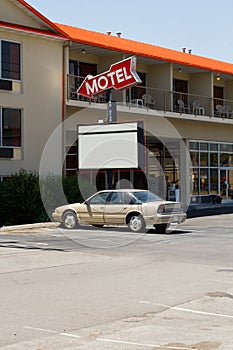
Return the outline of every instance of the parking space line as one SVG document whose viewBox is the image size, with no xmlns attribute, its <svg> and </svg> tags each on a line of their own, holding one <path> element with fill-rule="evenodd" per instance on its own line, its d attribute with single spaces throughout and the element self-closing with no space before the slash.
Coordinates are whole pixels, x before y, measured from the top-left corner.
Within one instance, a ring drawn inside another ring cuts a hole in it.
<svg viewBox="0 0 233 350">
<path fill-rule="evenodd" d="M 175 306 L 170 306 L 165 304 L 151 303 L 153 302 L 143 301 L 139 301 L 139 303 L 148 304 L 153 304 L 153 305 L 165 307 L 166 309 L 170 309 L 180 311 L 192 313 L 205 315 L 212 316 L 227 318 L 232 318 L 233 320 L 233 315 L 229 315 L 217 313 L 214 313 L 202 311 L 190 309 L 177 307 Z"/>
<path fill-rule="evenodd" d="M 149 348 L 157 349 L 170 350 L 180 350 L 180 347 L 164 345 L 160 345 L 145 343 L 134 342 L 121 340 L 117 340 L 104 338 L 97 338 L 94 340 L 101 342 L 129 345 L 133 345 L 135 346 Z M 75 334 L 62 332 L 60 333 L 56 331 L 40 328 L 29 326 L 23 326 L 23 328 L 28 329 L 49 333 L 57 335 L 64 336 L 72 338 L 81 338 L 83 337 Z M 190 350 L 190 348 L 182 347 L 182 350 Z"/>
<path fill-rule="evenodd" d="M 64 333 L 59 333 L 59 335 L 68 337 L 77 338 L 82 338 L 82 336 L 77 335 L 70 333 L 66 333 L 62 332 Z"/>
<path fill-rule="evenodd" d="M 180 347 L 163 345 L 150 344 L 144 343 L 132 342 L 120 340 L 107 339 L 103 338 L 98 338 L 95 340 L 99 341 L 113 343 L 121 344 L 138 346 L 143 347 L 141 346 L 146 347 L 152 348 L 155 350 L 155 349 L 172 350 L 180 350 Z M 182 347 L 182 350 L 190 350 L 190 348 Z M 201 348 L 200 350 L 202 350 Z"/>
<path fill-rule="evenodd" d="M 62 332 L 60 333 L 56 331 L 42 328 L 29 326 L 23 326 L 23 328 L 28 329 L 34 330 L 37 331 L 44 332 L 48 333 L 55 334 L 63 336 L 76 338 L 80 338 L 82 337 L 74 334 Z"/>
<path fill-rule="evenodd" d="M 24 329 L 29 329 L 38 331 L 50 333 L 57 334 L 57 332 L 55 331 L 41 328 L 29 326 L 23 326 Z"/>
</svg>

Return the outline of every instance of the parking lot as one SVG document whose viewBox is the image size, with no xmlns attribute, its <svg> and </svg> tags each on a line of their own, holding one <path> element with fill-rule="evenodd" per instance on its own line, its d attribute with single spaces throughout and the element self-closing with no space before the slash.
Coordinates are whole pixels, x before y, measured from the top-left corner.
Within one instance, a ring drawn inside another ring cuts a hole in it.
<svg viewBox="0 0 233 350">
<path fill-rule="evenodd" d="M 184 224 L 163 235 L 151 229 L 145 234 L 135 234 L 121 228 L 109 227 L 102 229 L 95 229 L 90 226 L 84 226 L 79 230 L 72 231 L 64 230 L 52 224 L 5 228 L 0 229 L 0 262 L 1 306 L 0 349 L 12 350 L 73 349 L 89 350 L 148 349 L 176 350 L 193 349 L 205 350 L 220 349 L 231 350 L 233 341 L 232 329 L 233 323 L 233 214 L 188 219 Z"/>
</svg>

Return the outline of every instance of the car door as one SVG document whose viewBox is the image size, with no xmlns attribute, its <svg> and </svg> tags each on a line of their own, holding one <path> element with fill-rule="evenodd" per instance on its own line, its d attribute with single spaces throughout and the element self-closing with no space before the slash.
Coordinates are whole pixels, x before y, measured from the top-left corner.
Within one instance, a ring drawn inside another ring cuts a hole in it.
<svg viewBox="0 0 233 350">
<path fill-rule="evenodd" d="M 129 204 L 125 200 L 124 192 L 122 191 L 117 192 L 116 190 L 116 192 L 112 192 L 111 196 L 108 198 L 108 202 L 106 204 L 104 214 L 104 218 L 105 224 L 114 224 L 118 225 L 125 224 L 125 217 L 129 209 Z"/>
<path fill-rule="evenodd" d="M 81 223 L 96 224 L 103 225 L 104 223 L 104 212 L 107 199 L 109 197 L 110 193 L 111 192 L 105 191 L 107 192 L 100 192 L 96 194 L 83 203 L 79 210 L 78 217 L 79 215 L 79 220 Z"/>
</svg>

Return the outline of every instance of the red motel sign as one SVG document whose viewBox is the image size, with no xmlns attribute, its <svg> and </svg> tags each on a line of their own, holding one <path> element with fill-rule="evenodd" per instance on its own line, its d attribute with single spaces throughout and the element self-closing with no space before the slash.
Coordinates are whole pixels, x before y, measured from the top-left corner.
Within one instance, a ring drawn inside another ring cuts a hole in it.
<svg viewBox="0 0 233 350">
<path fill-rule="evenodd" d="M 101 93 L 112 88 L 116 90 L 124 89 L 131 86 L 142 82 L 138 75 L 136 71 L 136 57 L 131 57 L 111 65 L 110 70 L 107 71 L 95 76 L 88 75 L 82 83 L 77 91 L 77 93 L 86 97 L 90 99 L 93 95 Z"/>
</svg>

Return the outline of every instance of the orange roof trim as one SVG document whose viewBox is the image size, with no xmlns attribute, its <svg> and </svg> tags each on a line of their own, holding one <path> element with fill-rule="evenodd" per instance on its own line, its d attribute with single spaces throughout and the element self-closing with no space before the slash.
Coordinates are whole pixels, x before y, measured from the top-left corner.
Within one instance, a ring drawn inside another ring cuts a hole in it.
<svg viewBox="0 0 233 350">
<path fill-rule="evenodd" d="M 56 27 L 68 36 L 70 40 L 99 47 L 106 48 L 126 53 L 133 54 L 140 56 L 150 57 L 149 58 L 171 62 L 183 65 L 190 66 L 213 71 L 220 72 L 233 75 L 233 64 L 220 61 L 191 54 L 164 48 L 150 44 L 143 43 L 123 38 L 116 37 L 101 33 L 66 25 L 55 23 Z"/>
<path fill-rule="evenodd" d="M 40 30 L 38 29 L 25 26 L 12 24 L 13 23 L 8 23 L 0 21 L 0 27 L 14 30 L 17 30 L 34 34 L 41 35 L 62 40 L 67 40 L 66 37 L 62 36 L 52 32 L 44 30 Z"/>
</svg>

